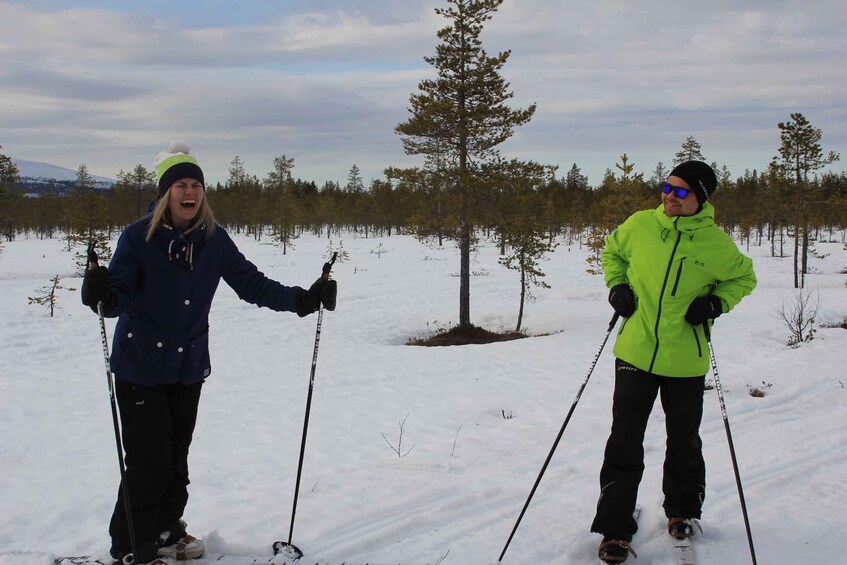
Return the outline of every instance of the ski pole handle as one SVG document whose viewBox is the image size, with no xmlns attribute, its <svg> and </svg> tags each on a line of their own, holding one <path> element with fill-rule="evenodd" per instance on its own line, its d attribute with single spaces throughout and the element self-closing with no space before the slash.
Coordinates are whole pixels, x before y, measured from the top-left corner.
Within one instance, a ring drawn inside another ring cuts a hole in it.
<svg viewBox="0 0 847 565">
<path fill-rule="evenodd" d="M 98 268 L 99 264 L 98 256 L 96 254 L 94 241 L 93 240 L 89 242 L 87 249 L 87 269 L 94 269 Z"/>
<path fill-rule="evenodd" d="M 329 276 L 332 268 L 337 257 L 337 252 L 333 252 L 333 254 L 330 261 L 324 264 L 322 270 L 322 277 L 325 281 L 329 280 Z"/>
</svg>

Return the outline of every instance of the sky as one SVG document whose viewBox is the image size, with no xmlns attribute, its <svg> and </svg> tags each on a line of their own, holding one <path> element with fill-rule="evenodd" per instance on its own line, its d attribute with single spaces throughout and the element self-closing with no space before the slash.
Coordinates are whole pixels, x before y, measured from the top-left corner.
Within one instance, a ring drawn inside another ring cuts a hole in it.
<svg viewBox="0 0 847 565">
<path fill-rule="evenodd" d="M 408 119 L 409 98 L 434 71 L 423 59 L 435 52 L 438 30 L 449 23 L 433 9 L 447 6 L 446 0 L 353 0 L 225 1 L 0 0 L 0 144 L 5 155 L 72 168 L 85 163 L 93 174 L 110 177 L 139 163 L 152 170 L 154 156 L 175 140 L 188 142 L 210 182 L 225 182 L 232 159 L 239 155 L 248 172 L 263 179 L 281 154 L 294 159 L 293 176 L 323 184 L 327 179 L 345 184 L 352 165 L 357 165 L 365 182 L 384 177 L 385 167 L 423 165 L 423 157 L 405 155 L 394 126 Z M 705 160 L 727 166 L 733 176 L 765 168 L 779 149 L 779 124 L 798 111 L 823 131 L 822 149 L 847 155 L 847 75 L 843 66 L 847 48 L 847 4 L 839 0 L 711 2 L 651 0 L 639 1 L 506 0 L 486 25 L 481 39 L 489 55 L 510 49 L 511 55 L 502 72 L 514 94 L 513 108 L 538 104 L 533 119 L 499 147 L 504 156 L 559 166 L 558 177 L 576 164 L 595 186 L 624 153 L 647 178 L 661 161 L 667 167 L 688 135 L 700 141 Z"/>
</svg>

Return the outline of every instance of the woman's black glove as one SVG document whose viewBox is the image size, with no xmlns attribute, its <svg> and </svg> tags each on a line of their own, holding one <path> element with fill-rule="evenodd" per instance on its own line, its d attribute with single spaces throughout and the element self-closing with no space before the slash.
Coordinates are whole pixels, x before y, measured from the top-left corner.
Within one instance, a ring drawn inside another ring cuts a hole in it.
<svg viewBox="0 0 847 565">
<path fill-rule="evenodd" d="M 630 286 L 622 283 L 614 286 L 610 290 L 608 300 L 614 309 L 621 317 L 628 318 L 635 312 L 636 306 L 635 296 Z"/>
<path fill-rule="evenodd" d="M 686 321 L 692 325 L 695 326 L 704 324 L 707 320 L 717 318 L 723 313 L 722 306 L 720 299 L 716 295 L 711 295 L 706 297 L 698 297 L 693 300 L 688 309 L 685 315 Z"/>
<path fill-rule="evenodd" d="M 326 310 L 332 311 L 336 308 L 337 288 L 337 284 L 335 280 L 327 280 L 322 276 L 312 284 L 308 291 L 301 291 L 297 298 L 297 316 L 304 317 L 319 310 L 321 303 Z"/>
<path fill-rule="evenodd" d="M 101 266 L 99 267 L 89 268 L 85 273 L 81 289 L 81 298 L 84 305 L 88 306 L 95 312 L 97 312 L 97 304 L 102 301 L 104 314 L 110 311 L 117 305 L 117 298 L 111 288 L 108 277 L 108 271 L 106 267 Z"/>
<path fill-rule="evenodd" d="M 333 254 L 330 261 L 324 264 L 322 270 L 322 276 L 306 291 L 301 292 L 297 299 L 297 313 L 301 318 L 318 310 L 322 304 L 326 310 L 332 311 L 336 308 L 337 289 L 337 285 L 336 281 L 330 279 L 330 273 L 337 256 L 337 252 Z"/>
<path fill-rule="evenodd" d="M 323 287 L 321 293 L 321 301 L 325 309 L 329 311 L 334 311 L 336 307 L 337 291 L 337 282 L 334 280 L 328 280 Z"/>
</svg>

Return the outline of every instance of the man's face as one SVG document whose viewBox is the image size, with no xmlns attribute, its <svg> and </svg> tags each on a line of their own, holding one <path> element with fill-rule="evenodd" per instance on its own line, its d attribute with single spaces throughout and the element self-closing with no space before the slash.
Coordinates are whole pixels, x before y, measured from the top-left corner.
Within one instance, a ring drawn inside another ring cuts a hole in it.
<svg viewBox="0 0 847 565">
<path fill-rule="evenodd" d="M 677 187 L 687 189 L 688 193 L 684 199 L 680 199 L 672 189 L 669 194 L 662 193 L 662 202 L 664 206 L 664 211 L 667 216 L 671 217 L 692 215 L 696 213 L 699 207 L 699 203 L 696 196 L 690 186 L 682 179 L 673 175 L 668 177 L 667 183 L 673 187 Z"/>
</svg>

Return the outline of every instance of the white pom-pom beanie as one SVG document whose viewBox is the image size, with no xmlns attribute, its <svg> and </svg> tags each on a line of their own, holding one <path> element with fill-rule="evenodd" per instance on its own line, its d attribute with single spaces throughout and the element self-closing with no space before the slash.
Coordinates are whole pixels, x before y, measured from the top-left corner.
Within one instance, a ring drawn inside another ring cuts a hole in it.
<svg viewBox="0 0 847 565">
<path fill-rule="evenodd" d="M 158 198 L 161 198 L 174 182 L 182 178 L 192 178 L 198 180 L 205 185 L 203 173 L 195 157 L 189 154 L 190 150 L 187 144 L 177 141 L 170 144 L 167 151 L 159 152 L 154 161 L 158 185 Z"/>
</svg>

